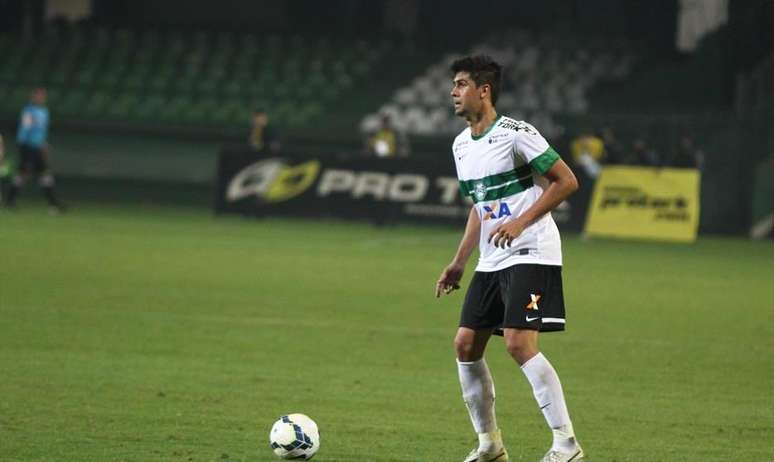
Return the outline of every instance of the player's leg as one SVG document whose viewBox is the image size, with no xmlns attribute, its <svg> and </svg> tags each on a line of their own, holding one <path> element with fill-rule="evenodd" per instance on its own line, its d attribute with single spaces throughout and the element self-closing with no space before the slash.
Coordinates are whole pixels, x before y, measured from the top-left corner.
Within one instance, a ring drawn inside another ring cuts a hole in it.
<svg viewBox="0 0 774 462">
<path fill-rule="evenodd" d="M 454 340 L 455 351 L 459 362 L 475 362 L 482 359 L 489 339 L 492 334 L 492 328 L 480 329 L 475 329 L 464 327 L 459 327 Z"/>
<path fill-rule="evenodd" d="M 57 198 L 54 190 L 55 180 L 42 151 L 38 149 L 34 151 L 33 160 L 33 167 L 35 172 L 38 177 L 39 186 L 43 192 L 51 210 L 56 212 L 63 211 L 64 208 Z"/>
<path fill-rule="evenodd" d="M 6 184 L 10 178 L 10 174 L 11 170 L 7 162 L 0 156 L 0 205 L 4 204 L 6 199 L 7 193 L 7 188 Z M 0 150 L 2 147 L 2 139 L 0 136 Z"/>
<path fill-rule="evenodd" d="M 483 357 L 487 342 L 492 334 L 492 328 L 476 330 L 464 327 L 460 327 L 455 338 L 455 346 L 459 379 L 461 387 L 463 399 L 468 410 L 470 418 L 479 440 L 479 445 L 466 457 L 465 462 L 480 461 L 507 461 L 507 454 L 504 448 L 500 431 L 497 425 L 495 410 L 495 392 L 494 383 L 486 361 Z"/>
<path fill-rule="evenodd" d="M 558 457 L 566 457 L 558 460 L 569 460 L 578 461 L 582 453 L 575 437 L 559 376 L 549 361 L 538 349 L 538 330 L 505 328 L 504 333 L 505 342 L 508 352 L 521 367 L 522 371 L 531 385 L 535 399 L 553 433 L 553 443 L 550 451 L 558 452 Z"/>
<path fill-rule="evenodd" d="M 6 204 L 9 186 L 6 186 L 8 176 L 7 172 L 2 171 L 3 167 L 0 165 L 0 207 Z"/>
<path fill-rule="evenodd" d="M 504 272 L 503 286 L 508 287 L 504 297 L 507 307 L 504 324 L 504 338 L 507 350 L 520 367 L 532 387 L 534 396 L 553 434 L 553 445 L 543 460 L 561 462 L 570 461 L 577 462 L 583 460 L 584 455 L 576 440 L 559 377 L 552 365 L 538 349 L 538 338 L 540 330 L 562 330 L 564 326 L 564 305 L 561 290 L 561 275 L 560 268 L 541 265 L 516 265 L 508 272 Z"/>
<path fill-rule="evenodd" d="M 33 167 L 27 146 L 19 146 L 19 159 L 17 171 L 14 175 L 8 188 L 7 194 L 5 198 L 5 205 L 8 207 L 15 207 L 17 198 L 20 190 L 26 182 Z"/>
<path fill-rule="evenodd" d="M 479 439 L 479 445 L 466 457 L 465 462 L 487 462 L 494 461 L 503 462 L 508 460 L 497 425 L 495 413 L 495 390 L 493 380 L 484 356 L 487 343 L 492 334 L 492 329 L 501 323 L 503 308 L 496 277 L 490 273 L 476 273 L 471 282 L 462 311 L 460 326 L 454 341 L 457 358 L 458 373 L 464 401 L 468 410 L 471 421 Z"/>
<path fill-rule="evenodd" d="M 39 177 L 39 184 L 50 207 L 54 210 L 59 211 L 63 211 L 64 208 L 61 202 L 57 198 L 54 190 L 55 182 L 54 176 L 48 171 L 44 171 Z"/>
<path fill-rule="evenodd" d="M 23 186 L 26 180 L 26 176 L 18 171 L 13 177 L 9 186 L 5 199 L 5 205 L 8 207 L 15 207 L 17 198 L 20 190 Z"/>
<path fill-rule="evenodd" d="M 462 391 L 463 399 L 468 409 L 473 426 L 478 434 L 488 434 L 496 431 L 497 427 L 494 406 L 495 395 L 492 377 L 483 355 L 491 333 L 491 329 L 475 330 L 464 327 L 460 327 L 455 338 L 455 348 L 457 356 L 458 373 Z"/>
</svg>

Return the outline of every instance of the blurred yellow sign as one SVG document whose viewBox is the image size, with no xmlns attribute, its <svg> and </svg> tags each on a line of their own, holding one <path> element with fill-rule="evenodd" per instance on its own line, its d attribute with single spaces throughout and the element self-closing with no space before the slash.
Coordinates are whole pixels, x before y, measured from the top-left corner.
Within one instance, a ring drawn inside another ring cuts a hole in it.
<svg viewBox="0 0 774 462">
<path fill-rule="evenodd" d="M 622 166 L 610 166 L 603 169 L 595 185 L 585 227 L 586 236 L 595 236 L 625 238 L 637 238 L 684 242 L 692 242 L 696 240 L 699 221 L 699 210 L 700 172 L 695 169 L 661 168 Z"/>
</svg>

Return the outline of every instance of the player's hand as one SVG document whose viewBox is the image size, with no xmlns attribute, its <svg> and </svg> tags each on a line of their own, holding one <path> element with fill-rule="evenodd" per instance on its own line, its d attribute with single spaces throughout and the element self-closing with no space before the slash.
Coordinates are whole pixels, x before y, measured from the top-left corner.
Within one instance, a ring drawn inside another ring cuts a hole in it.
<svg viewBox="0 0 774 462">
<path fill-rule="evenodd" d="M 489 234 L 488 241 L 496 247 L 505 248 L 510 246 L 513 240 L 519 237 L 525 229 L 525 227 L 520 220 L 516 219 L 500 225 Z"/>
<path fill-rule="evenodd" d="M 459 283 L 464 272 L 464 266 L 456 263 L 452 262 L 442 272 L 436 284 L 435 293 L 436 298 L 440 297 L 441 293 L 448 294 L 455 290 L 459 289 L 460 287 Z"/>
</svg>

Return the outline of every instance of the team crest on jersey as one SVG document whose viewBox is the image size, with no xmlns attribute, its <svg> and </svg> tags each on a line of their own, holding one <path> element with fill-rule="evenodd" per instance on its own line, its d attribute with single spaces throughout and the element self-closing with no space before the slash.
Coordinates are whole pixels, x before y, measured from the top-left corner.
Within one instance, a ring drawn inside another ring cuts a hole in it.
<svg viewBox="0 0 774 462">
<path fill-rule="evenodd" d="M 478 201 L 482 201 L 485 199 L 487 191 L 486 186 L 482 183 L 481 182 L 476 184 L 473 190 L 473 193 L 477 200 Z"/>
<path fill-rule="evenodd" d="M 484 220 L 487 220 L 501 218 L 505 216 L 511 216 L 512 214 L 506 202 L 499 203 L 499 207 L 493 204 L 492 206 L 484 206 Z"/>
</svg>

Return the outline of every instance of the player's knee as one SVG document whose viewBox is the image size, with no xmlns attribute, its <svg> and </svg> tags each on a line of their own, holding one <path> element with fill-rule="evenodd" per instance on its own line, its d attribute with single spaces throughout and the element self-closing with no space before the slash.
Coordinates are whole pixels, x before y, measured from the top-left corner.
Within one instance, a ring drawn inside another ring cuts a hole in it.
<svg viewBox="0 0 774 462">
<path fill-rule="evenodd" d="M 45 174 L 40 177 L 39 182 L 40 186 L 43 187 L 53 187 L 55 183 L 55 180 L 52 174 Z"/>
<path fill-rule="evenodd" d="M 457 335 L 454 341 L 454 345 L 457 358 L 460 361 L 466 362 L 479 360 L 483 356 L 483 352 L 480 347 L 477 347 L 474 338 L 463 335 Z"/>
<path fill-rule="evenodd" d="M 454 346 L 458 361 L 472 361 L 474 347 L 472 339 L 468 339 L 463 336 L 459 335 L 454 338 Z"/>
<path fill-rule="evenodd" d="M 536 348 L 528 340 L 517 337 L 506 339 L 506 348 L 511 357 L 521 364 L 525 363 L 526 361 L 537 353 Z"/>
</svg>

